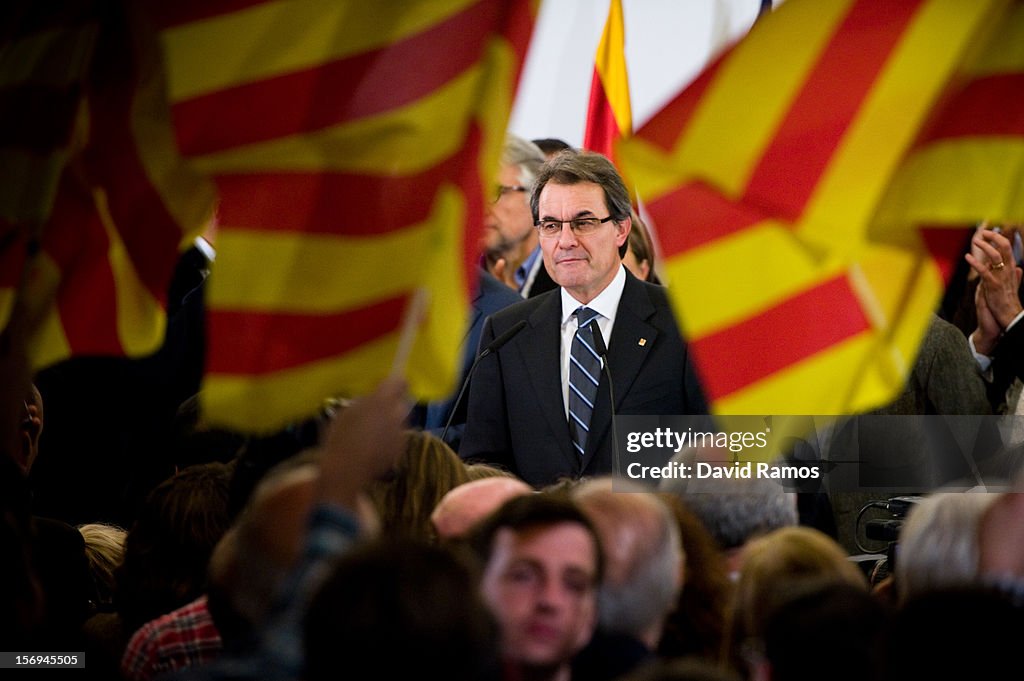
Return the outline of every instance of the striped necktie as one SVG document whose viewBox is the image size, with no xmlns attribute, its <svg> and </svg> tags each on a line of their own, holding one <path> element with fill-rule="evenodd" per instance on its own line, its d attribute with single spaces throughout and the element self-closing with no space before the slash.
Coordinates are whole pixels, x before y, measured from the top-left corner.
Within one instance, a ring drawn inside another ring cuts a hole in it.
<svg viewBox="0 0 1024 681">
<path fill-rule="evenodd" d="M 573 313 L 577 319 L 578 327 L 571 344 L 569 374 L 569 426 L 574 448 L 581 457 L 585 452 L 588 433 L 600 379 L 601 360 L 594 348 L 592 326 L 591 322 L 596 323 L 597 312 L 587 307 L 580 307 Z"/>
</svg>

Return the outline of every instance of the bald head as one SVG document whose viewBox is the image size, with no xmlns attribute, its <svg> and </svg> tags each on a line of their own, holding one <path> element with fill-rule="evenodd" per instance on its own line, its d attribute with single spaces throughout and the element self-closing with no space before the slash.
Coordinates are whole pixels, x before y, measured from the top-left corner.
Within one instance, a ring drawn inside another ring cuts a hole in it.
<svg viewBox="0 0 1024 681">
<path fill-rule="evenodd" d="M 510 499 L 532 493 L 532 488 L 524 482 L 516 478 L 495 477 L 478 480 L 461 485 L 448 492 L 439 503 L 432 514 L 431 520 L 440 538 L 447 539 L 464 537 L 470 529 Z"/>
<path fill-rule="evenodd" d="M 684 557 L 677 523 L 670 509 L 655 495 L 640 486 L 625 480 L 616 481 L 616 491 L 612 487 L 612 480 L 606 477 L 589 480 L 572 491 L 573 498 L 595 526 L 606 552 L 605 580 L 599 596 L 601 628 L 609 633 L 621 633 L 637 638 L 653 649 L 660 635 L 664 618 L 676 605 L 683 582 Z"/>
</svg>

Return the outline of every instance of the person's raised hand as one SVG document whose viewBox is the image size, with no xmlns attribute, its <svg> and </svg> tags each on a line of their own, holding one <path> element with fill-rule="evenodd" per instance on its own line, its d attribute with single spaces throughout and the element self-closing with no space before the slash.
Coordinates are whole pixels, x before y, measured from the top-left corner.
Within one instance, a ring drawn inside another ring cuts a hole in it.
<svg viewBox="0 0 1024 681">
<path fill-rule="evenodd" d="M 324 502 L 337 504 L 354 511 L 358 494 L 368 483 L 393 469 L 405 446 L 406 440 L 405 428 L 410 406 L 406 398 L 406 382 L 399 378 L 393 377 L 384 380 L 373 392 L 354 401 L 337 415 L 327 428 L 321 445 L 319 499 Z"/>
</svg>

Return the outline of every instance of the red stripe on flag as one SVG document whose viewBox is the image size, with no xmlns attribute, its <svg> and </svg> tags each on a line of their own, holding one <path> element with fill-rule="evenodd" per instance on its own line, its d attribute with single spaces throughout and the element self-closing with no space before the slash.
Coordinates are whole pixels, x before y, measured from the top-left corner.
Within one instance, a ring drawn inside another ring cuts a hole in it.
<svg viewBox="0 0 1024 681">
<path fill-rule="evenodd" d="M 687 183 L 646 205 L 653 222 L 658 228 L 659 240 L 664 258 L 669 258 L 746 228 L 763 220 L 765 216 L 752 208 L 729 200 L 715 188 L 702 182 Z"/>
<path fill-rule="evenodd" d="M 597 68 L 594 68 L 590 92 L 583 147 L 589 150 L 603 154 L 608 157 L 612 157 L 613 143 L 620 134 L 613 110 Z"/>
<path fill-rule="evenodd" d="M 473 291 L 480 278 L 477 271 L 480 257 L 480 240 L 483 228 L 484 204 L 484 191 L 479 162 L 483 133 L 477 122 L 473 120 L 470 124 L 463 148 L 457 156 L 459 160 L 457 167 L 460 173 L 458 180 L 466 205 L 465 224 L 462 235 L 462 248 L 464 275 L 469 290 Z"/>
<path fill-rule="evenodd" d="M 180 226 L 167 209 L 163 197 L 150 182 L 139 154 L 159 153 L 146 138 L 137 139 L 132 132 L 136 129 L 131 117 L 137 105 L 136 82 L 125 84 L 90 100 L 92 129 L 90 145 L 83 154 L 92 178 L 98 186 L 106 190 L 110 215 L 130 257 L 140 281 L 154 298 L 162 303 L 166 301 L 167 291 L 179 254 L 179 245 L 186 228 L 195 228 L 199 225 Z"/>
<path fill-rule="evenodd" d="M 268 4 L 271 0 L 218 0 L 214 2 L 207 0 L 182 0 L 173 2 L 153 2 L 149 3 L 155 25 L 160 30 L 232 13 L 263 4 Z"/>
<path fill-rule="evenodd" d="M 778 305 L 728 328 L 689 343 L 710 400 L 720 399 L 829 348 L 868 329 L 869 324 L 845 276 L 840 276 L 782 302 Z"/>
<path fill-rule="evenodd" d="M 731 50 L 721 55 L 701 73 L 699 77 L 688 86 L 635 133 L 633 137 L 640 137 L 667 152 L 672 150 L 679 138 L 690 122 L 707 88 L 713 81 L 719 67 Z"/>
<path fill-rule="evenodd" d="M 306 364 L 343 355 L 400 328 L 409 296 L 403 295 L 360 308 L 350 308 L 334 314 L 297 314 L 211 309 L 207 311 L 209 347 L 206 360 L 206 373 L 211 374 L 257 376 L 293 368 Z"/>
<path fill-rule="evenodd" d="M 65 172 L 57 193 L 50 221 L 43 233 L 42 248 L 53 260 L 60 273 L 60 281 L 55 302 L 72 355 L 123 355 L 124 351 L 117 333 L 116 289 L 108 255 L 109 240 L 97 213 L 91 195 L 85 192 L 70 172 Z"/>
<path fill-rule="evenodd" d="M 959 137 L 982 136 L 1024 136 L 1024 108 L 1014 104 L 1024 90 L 1024 73 L 1005 73 L 980 78 L 969 83 L 938 110 L 935 121 L 928 127 L 918 143 L 919 147 L 933 141 Z"/>
<path fill-rule="evenodd" d="M 325 233 L 364 236 L 386 234 L 423 221 L 428 217 L 442 183 L 452 181 L 466 159 L 461 151 L 419 174 L 403 177 L 386 177 L 361 174 L 333 173 L 259 173 L 220 175 L 215 178 L 220 197 L 218 219 L 221 224 L 235 228 L 289 232 Z"/>
<path fill-rule="evenodd" d="M 503 13 L 496 21 L 496 26 L 512 51 L 515 55 L 515 71 L 510 82 L 519 83 L 522 70 L 530 43 L 535 21 L 534 11 L 535 6 L 532 0 L 507 0 L 500 7 Z"/>
<path fill-rule="evenodd" d="M 234 147 L 311 131 L 379 114 L 411 103 L 435 91 L 478 62 L 494 27 L 497 11 L 497 0 L 482 1 L 414 36 L 381 48 L 300 71 L 218 91 L 173 104 L 173 114 L 179 147 L 184 155 L 203 155 Z"/>
<path fill-rule="evenodd" d="M 839 144 L 889 58 L 920 6 L 920 1 L 890 2 L 858 0 L 840 24 L 807 77 L 788 112 L 752 174 L 746 189 L 746 197 L 762 205 L 773 205 L 780 218 L 794 221 L 800 216 Z"/>
<path fill-rule="evenodd" d="M 938 267 L 944 282 L 948 284 L 957 268 L 963 264 L 963 254 L 967 251 L 975 229 L 971 228 L 956 229 L 943 225 L 928 226 L 920 225 L 919 232 L 926 248 L 934 263 Z"/>
</svg>

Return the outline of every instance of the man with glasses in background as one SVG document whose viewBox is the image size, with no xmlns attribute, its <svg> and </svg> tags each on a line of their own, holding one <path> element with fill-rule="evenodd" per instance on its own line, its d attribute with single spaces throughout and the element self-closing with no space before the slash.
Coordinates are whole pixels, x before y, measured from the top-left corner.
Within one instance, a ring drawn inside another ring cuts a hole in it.
<svg viewBox="0 0 1024 681">
<path fill-rule="evenodd" d="M 544 266 L 537 233 L 534 227 L 529 204 L 530 188 L 546 158 L 540 149 L 531 142 L 513 135 L 508 135 L 504 145 L 495 189 L 485 213 L 482 242 L 488 271 L 526 299 L 552 289 L 556 286 Z"/>
<path fill-rule="evenodd" d="M 484 323 L 480 348 L 525 321 L 523 327 L 499 350 L 482 359 L 471 382 L 466 429 L 459 454 L 466 460 L 480 460 L 504 466 L 536 488 L 566 477 L 578 478 L 614 472 L 608 373 L 615 396 L 615 414 L 703 414 L 708 410 L 664 289 L 641 281 L 626 272 L 621 260 L 631 226 L 629 193 L 610 160 L 592 152 L 564 152 L 542 167 L 532 188 L 530 207 L 545 267 L 560 288 L 497 312 Z"/>
</svg>

